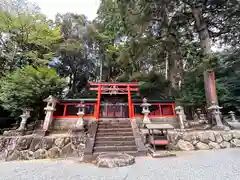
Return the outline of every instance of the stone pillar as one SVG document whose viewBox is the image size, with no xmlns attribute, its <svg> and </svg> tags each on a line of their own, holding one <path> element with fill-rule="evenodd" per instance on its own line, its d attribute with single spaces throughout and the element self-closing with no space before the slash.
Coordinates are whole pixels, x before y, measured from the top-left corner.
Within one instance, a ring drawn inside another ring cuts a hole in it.
<svg viewBox="0 0 240 180">
<path fill-rule="evenodd" d="M 152 123 L 151 122 L 148 115 L 149 115 L 150 112 L 149 107 L 152 105 L 148 103 L 146 98 L 144 98 L 143 101 L 143 103 L 139 106 L 142 107 L 142 113 L 144 114 L 143 123 L 145 127 L 145 123 L 146 124 Z"/>
<path fill-rule="evenodd" d="M 49 97 L 44 100 L 44 102 L 47 102 L 47 106 L 44 108 L 46 116 L 45 114 L 44 124 L 43 122 L 43 128 L 41 133 L 42 135 L 46 135 L 46 134 L 49 130 L 50 127 L 52 123 L 52 119 L 54 111 L 56 110 L 55 108 L 58 101 L 57 99 L 50 95 Z"/>
<path fill-rule="evenodd" d="M 180 129 L 183 130 L 185 129 L 184 122 L 185 120 L 186 122 L 186 118 L 183 107 L 179 106 L 178 105 L 175 109 L 176 114 L 178 118 L 180 125 Z"/>
<path fill-rule="evenodd" d="M 236 114 L 232 111 L 229 112 L 232 122 L 238 122 L 236 119 L 235 115 Z"/>
<path fill-rule="evenodd" d="M 23 108 L 23 113 L 24 114 L 20 115 L 21 119 L 20 128 L 19 126 L 18 131 L 24 131 L 25 129 L 25 125 L 26 127 L 27 120 L 30 116 L 30 112 L 33 110 L 29 108 L 25 108 L 24 110 Z"/>
</svg>

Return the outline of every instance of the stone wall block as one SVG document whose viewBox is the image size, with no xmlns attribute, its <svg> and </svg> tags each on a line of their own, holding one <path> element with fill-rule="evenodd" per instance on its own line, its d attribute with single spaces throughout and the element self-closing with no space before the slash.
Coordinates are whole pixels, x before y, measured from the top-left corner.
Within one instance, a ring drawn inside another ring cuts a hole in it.
<svg viewBox="0 0 240 180">
<path fill-rule="evenodd" d="M 194 146 L 200 141 L 197 140 L 193 140 L 192 143 Z"/>
<path fill-rule="evenodd" d="M 69 142 L 70 144 L 70 138 L 69 137 L 65 137 L 64 142 L 64 143 L 66 146 Z"/>
<path fill-rule="evenodd" d="M 207 143 L 209 142 L 209 136 L 207 132 L 199 132 L 198 135 L 200 142 Z"/>
<path fill-rule="evenodd" d="M 48 150 L 47 155 L 47 157 L 52 158 L 59 158 L 60 156 L 60 151 L 58 147 L 52 147 L 52 148 Z"/>
<path fill-rule="evenodd" d="M 170 150 L 175 151 L 181 150 L 176 144 L 170 143 L 169 143 L 167 147 L 169 151 Z"/>
<path fill-rule="evenodd" d="M 41 144 L 42 140 L 42 137 L 35 137 L 32 141 L 32 142 L 29 149 L 34 152 L 37 151 L 37 150 L 42 148 L 42 142 Z"/>
<path fill-rule="evenodd" d="M 0 152 L 4 149 L 5 145 L 5 137 L 0 137 Z"/>
<path fill-rule="evenodd" d="M 224 141 L 220 143 L 220 147 L 223 148 L 230 148 L 231 146 L 230 142 L 229 142 Z"/>
<path fill-rule="evenodd" d="M 33 137 L 31 136 L 21 136 L 23 137 L 19 137 L 19 139 L 17 141 L 17 148 L 16 146 L 17 150 L 22 151 L 20 150 L 25 150 L 29 149 L 31 143 L 33 139 Z"/>
<path fill-rule="evenodd" d="M 63 158 L 67 157 L 71 157 L 74 156 L 74 150 L 71 145 L 71 143 L 69 143 L 63 147 L 60 154 L 60 157 L 65 157 Z"/>
<path fill-rule="evenodd" d="M 209 140 L 213 142 L 217 141 L 216 140 L 214 133 L 212 131 L 208 131 L 207 134 Z"/>
<path fill-rule="evenodd" d="M 77 156 L 79 161 L 83 161 L 84 155 L 83 151 L 77 151 Z"/>
<path fill-rule="evenodd" d="M 232 147 L 240 147 L 240 140 L 238 139 L 232 139 L 230 142 Z"/>
<path fill-rule="evenodd" d="M 190 142 L 196 138 L 196 136 L 192 133 L 185 133 L 182 135 L 182 139 L 185 141 L 186 141 Z"/>
<path fill-rule="evenodd" d="M 218 143 L 214 142 L 209 142 L 209 144 L 208 144 L 211 149 L 220 149 L 221 147 Z"/>
<path fill-rule="evenodd" d="M 231 133 L 227 132 L 222 132 L 221 134 L 224 141 L 230 141 L 232 138 L 233 137 Z"/>
<path fill-rule="evenodd" d="M 196 148 L 199 150 L 207 150 L 211 148 L 209 147 L 208 144 L 202 142 L 198 142 L 196 145 Z"/>
<path fill-rule="evenodd" d="M 47 151 L 44 149 L 39 149 L 33 153 L 34 160 L 35 159 L 43 159 L 47 158 Z"/>
<path fill-rule="evenodd" d="M 180 139 L 177 144 L 177 147 L 181 150 L 186 151 L 190 151 L 196 149 L 194 147 L 190 142 L 182 140 L 183 139 Z"/>
<path fill-rule="evenodd" d="M 219 132 L 215 132 L 215 136 L 217 144 L 218 143 L 220 143 L 224 140 L 223 139 L 220 133 Z"/>
<path fill-rule="evenodd" d="M 30 160 L 34 159 L 33 153 L 34 154 L 32 151 L 26 150 L 22 150 L 24 151 L 20 151 L 20 154 L 19 159 L 22 160 Z"/>
<path fill-rule="evenodd" d="M 13 137 L 13 138 L 10 137 L 8 138 L 7 139 L 8 142 L 6 143 L 8 143 L 6 149 L 8 151 L 14 151 L 16 149 L 17 145 L 18 138 L 17 137 Z"/>
<path fill-rule="evenodd" d="M 7 152 L 6 157 L 6 159 L 4 160 L 9 161 L 13 161 L 20 160 L 21 155 L 19 151 L 15 150 L 11 151 L 7 151 L 6 154 Z"/>
<path fill-rule="evenodd" d="M 85 144 L 86 138 L 81 136 L 73 136 L 73 138 L 72 136 L 70 140 L 72 145 L 74 149 L 77 149 L 83 145 L 81 144 Z"/>
<path fill-rule="evenodd" d="M 232 134 L 233 138 L 238 139 L 240 139 L 240 132 L 238 131 L 233 131 Z"/>
<path fill-rule="evenodd" d="M 65 146 L 65 137 L 59 137 L 55 139 L 55 145 L 61 149 L 62 148 Z"/>
<path fill-rule="evenodd" d="M 11 138 L 7 137 L 1 137 L 0 140 L 0 159 L 2 159 L 4 157 L 5 151 L 6 150 L 8 146 L 10 141 L 11 141 Z"/>
<path fill-rule="evenodd" d="M 0 153 L 0 160 L 5 160 L 6 156 L 6 154 L 7 154 L 5 150 L 2 150 Z"/>
<path fill-rule="evenodd" d="M 43 138 L 42 141 L 41 148 L 48 150 L 53 147 L 54 143 L 54 139 L 52 138 Z"/>
</svg>

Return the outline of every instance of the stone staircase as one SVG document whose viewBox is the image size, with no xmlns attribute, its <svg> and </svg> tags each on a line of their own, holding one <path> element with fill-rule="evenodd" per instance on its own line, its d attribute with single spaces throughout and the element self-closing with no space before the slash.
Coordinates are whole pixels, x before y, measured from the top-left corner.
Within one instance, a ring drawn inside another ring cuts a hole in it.
<svg viewBox="0 0 240 180">
<path fill-rule="evenodd" d="M 130 120 L 126 119 L 120 120 L 113 119 L 115 120 L 103 120 L 98 122 L 98 127 L 96 133 L 95 141 L 93 149 L 93 154 L 96 155 L 100 153 L 111 152 L 124 152 L 128 154 L 134 155 L 138 155 L 138 150 L 136 144 L 134 135 Z"/>
</svg>

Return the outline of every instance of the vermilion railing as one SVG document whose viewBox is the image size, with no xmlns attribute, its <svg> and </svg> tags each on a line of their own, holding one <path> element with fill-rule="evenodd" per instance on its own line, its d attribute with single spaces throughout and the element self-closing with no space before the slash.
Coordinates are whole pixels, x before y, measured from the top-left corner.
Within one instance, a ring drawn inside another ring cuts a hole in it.
<svg viewBox="0 0 240 180">
<path fill-rule="evenodd" d="M 56 105 L 56 110 L 53 115 L 53 118 L 77 118 L 80 116 L 77 116 L 78 108 L 79 107 L 75 107 L 80 103 L 60 103 Z M 96 103 L 84 103 L 85 105 L 85 113 L 84 117 L 95 117 L 95 109 Z"/>
<path fill-rule="evenodd" d="M 174 109 L 174 103 L 150 103 L 152 105 L 149 108 L 150 112 L 149 116 L 152 117 L 172 117 L 176 116 Z M 135 117 L 141 117 L 144 115 L 140 112 L 142 112 L 142 108 L 140 107 L 141 103 L 134 103 L 134 107 Z"/>
<path fill-rule="evenodd" d="M 150 108 L 149 106 L 150 112 L 149 116 L 152 117 L 172 117 L 176 116 L 174 109 L 174 103 L 151 103 L 151 104 Z M 77 114 L 78 110 L 76 106 L 80 103 L 60 103 L 56 105 L 56 110 L 53 115 L 53 118 L 78 118 Z M 99 117 L 100 113 L 103 113 L 100 111 L 100 107 L 99 106 L 99 111 L 98 113 L 97 103 L 84 103 L 85 105 L 85 113 L 84 117 L 92 118 L 96 118 Z M 141 103 L 133 103 L 131 104 L 132 112 L 132 117 L 143 117 L 142 111 L 142 107 L 140 107 Z M 129 113 L 128 108 L 123 110 L 128 114 L 129 117 Z M 108 112 L 111 113 L 115 113 L 116 115 L 116 112 Z M 129 106 L 129 103 L 125 105 Z M 104 105 L 103 103 L 101 107 Z"/>
</svg>

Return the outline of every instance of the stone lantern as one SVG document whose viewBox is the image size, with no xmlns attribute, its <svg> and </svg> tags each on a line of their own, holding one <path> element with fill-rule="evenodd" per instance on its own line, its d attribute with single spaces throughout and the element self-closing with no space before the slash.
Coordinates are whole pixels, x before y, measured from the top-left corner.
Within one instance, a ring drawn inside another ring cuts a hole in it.
<svg viewBox="0 0 240 180">
<path fill-rule="evenodd" d="M 184 124 L 184 120 L 185 122 L 186 118 L 183 107 L 179 106 L 178 105 L 175 109 L 175 112 L 179 120 L 180 124 L 180 129 L 183 130 L 185 129 Z"/>
<path fill-rule="evenodd" d="M 144 114 L 143 123 L 143 124 L 147 124 L 151 123 L 151 122 L 148 116 L 150 112 L 149 107 L 152 105 L 148 103 L 146 98 L 144 98 L 143 101 L 143 103 L 139 106 L 142 107 L 142 113 Z"/>
<path fill-rule="evenodd" d="M 236 119 L 235 114 L 233 111 L 230 111 L 229 113 L 231 117 L 231 121 L 228 121 L 228 124 L 234 129 L 240 129 L 240 122 Z"/>
<path fill-rule="evenodd" d="M 229 130 L 229 127 L 228 127 L 224 125 L 223 124 L 221 118 L 221 114 L 220 109 L 221 109 L 223 108 L 219 106 L 213 102 L 212 105 L 207 109 L 212 113 L 212 117 L 215 119 L 216 125 L 217 126 L 213 127 L 213 129 L 224 130 Z"/>
<path fill-rule="evenodd" d="M 231 118 L 231 121 L 234 122 L 239 122 L 236 120 L 235 113 L 236 112 L 231 111 L 230 110 L 229 114 Z"/>
<path fill-rule="evenodd" d="M 24 131 L 25 129 L 25 125 L 26 127 L 27 120 L 30 116 L 30 112 L 33 110 L 29 108 L 25 108 L 23 109 L 23 113 L 24 114 L 20 115 L 21 119 L 20 127 L 16 130 L 20 131 Z"/>
<path fill-rule="evenodd" d="M 82 102 L 75 107 L 78 107 L 78 111 L 77 115 L 79 116 L 78 120 L 75 126 L 75 129 L 82 130 L 84 129 L 84 122 L 83 117 L 85 114 L 85 108 L 86 104 L 85 106 L 84 101 L 80 101 Z"/>
<path fill-rule="evenodd" d="M 202 110 L 199 108 L 197 108 L 196 111 L 198 118 L 199 119 L 201 119 Z"/>
<path fill-rule="evenodd" d="M 44 108 L 46 116 L 45 114 L 44 124 L 43 122 L 43 127 L 42 131 L 44 135 L 46 134 L 50 127 L 52 123 L 52 119 L 54 111 L 56 110 L 55 108 L 58 101 L 58 100 L 51 95 L 49 97 L 44 100 L 44 102 L 47 102 L 47 106 Z"/>
</svg>

